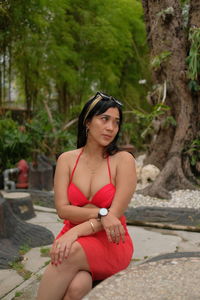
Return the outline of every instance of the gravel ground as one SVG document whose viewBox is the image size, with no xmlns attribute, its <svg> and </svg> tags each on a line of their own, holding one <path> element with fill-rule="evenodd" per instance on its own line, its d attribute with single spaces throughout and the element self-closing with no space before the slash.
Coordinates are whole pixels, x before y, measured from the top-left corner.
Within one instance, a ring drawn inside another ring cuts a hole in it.
<svg viewBox="0 0 200 300">
<path fill-rule="evenodd" d="M 133 197 L 129 206 L 133 207 L 146 206 L 150 206 L 169 207 L 173 207 L 180 208 L 178 207 L 191 208 L 200 209 L 200 190 L 179 190 L 171 192 L 172 197 L 170 200 L 166 200 L 155 198 L 153 198 L 149 196 L 144 196 L 140 194 L 135 193 Z M 138 185 L 137 190 L 141 188 L 142 187 Z"/>
</svg>

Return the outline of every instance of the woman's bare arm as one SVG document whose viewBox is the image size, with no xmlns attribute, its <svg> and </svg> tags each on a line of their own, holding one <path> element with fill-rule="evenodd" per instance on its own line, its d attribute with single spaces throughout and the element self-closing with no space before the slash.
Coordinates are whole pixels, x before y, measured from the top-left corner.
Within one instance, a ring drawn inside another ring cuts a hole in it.
<svg viewBox="0 0 200 300">
<path fill-rule="evenodd" d="M 79 207 L 71 205 L 70 204 L 67 198 L 67 188 L 69 184 L 70 176 L 70 174 L 69 163 L 72 158 L 72 154 L 69 152 L 65 152 L 67 153 L 64 153 L 58 158 L 56 168 L 54 179 L 55 204 L 57 210 L 58 216 L 62 219 L 66 219 L 72 222 L 73 223 L 81 223 L 90 219 L 97 218 L 98 214 L 99 208 L 93 207 Z"/>
<path fill-rule="evenodd" d="M 127 152 L 121 152 L 117 155 L 121 156 L 118 159 L 117 167 L 116 182 L 116 192 L 112 204 L 110 208 L 110 212 L 117 217 L 120 218 L 124 213 L 127 208 L 135 190 L 137 181 L 136 173 L 135 160 L 131 154 Z"/>
<path fill-rule="evenodd" d="M 64 258 L 66 259 L 67 258 L 70 251 L 72 245 L 78 238 L 79 237 L 91 235 L 103 229 L 101 222 L 96 219 L 92 219 L 87 221 L 86 221 L 76 226 L 75 226 L 65 233 L 59 238 L 54 241 L 50 254 L 51 258 L 51 263 L 55 265 L 59 265 L 58 264 L 63 262 Z"/>
<path fill-rule="evenodd" d="M 101 218 L 101 222 L 106 232 L 109 241 L 117 242 L 117 244 L 120 240 L 125 241 L 125 231 L 119 219 L 124 213 L 127 208 L 133 194 L 135 190 L 136 184 L 136 178 L 135 161 L 132 155 L 127 152 L 118 153 L 117 163 L 116 186 L 116 192 L 111 206 L 109 212 L 107 216 Z"/>
</svg>

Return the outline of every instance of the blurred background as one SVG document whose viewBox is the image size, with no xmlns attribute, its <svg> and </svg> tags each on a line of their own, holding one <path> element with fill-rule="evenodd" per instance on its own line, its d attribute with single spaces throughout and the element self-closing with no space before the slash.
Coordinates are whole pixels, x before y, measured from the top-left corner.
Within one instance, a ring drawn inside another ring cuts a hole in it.
<svg viewBox="0 0 200 300">
<path fill-rule="evenodd" d="M 122 0 L 99 1 L 61 0 L 25 1 L 3 1 L 0 7 L 0 79 L 0 148 L 3 159 L 0 166 L 1 170 L 12 166 L 21 158 L 32 160 L 36 153 L 41 152 L 53 158 L 63 152 L 76 146 L 76 119 L 84 103 L 99 90 L 119 98 L 124 104 L 125 118 L 123 134 L 121 138 L 121 144 L 133 144 L 139 149 L 145 149 L 144 141 L 140 137 L 140 133 L 145 125 L 145 120 L 140 119 L 150 108 L 145 98 L 150 82 L 148 67 L 148 53 L 141 1 Z"/>
<path fill-rule="evenodd" d="M 61 152 L 76 148 L 76 135 L 77 117 L 84 103 L 99 90 L 114 96 L 124 104 L 124 124 L 120 139 L 120 145 L 132 151 L 136 155 L 147 152 L 154 153 L 149 162 L 154 163 L 161 171 L 164 166 L 176 131 L 180 109 L 179 103 L 183 97 L 179 91 L 174 91 L 177 86 L 184 89 L 177 80 L 179 75 L 174 76 L 171 68 L 179 61 L 174 63 L 173 58 L 181 57 L 181 52 L 177 53 L 175 47 L 183 49 L 170 35 L 175 22 L 179 17 L 183 18 L 183 26 L 179 29 L 186 32 L 193 14 L 189 10 L 189 4 L 196 1 L 174 0 L 175 8 L 167 6 L 167 1 L 153 7 L 149 1 L 131 0 L 57 0 L 21 1 L 5 0 L 0 2 L 0 175 L 6 169 L 13 168 L 19 160 L 24 159 L 28 162 L 36 165 L 38 153 L 54 161 Z M 196 128 L 193 135 L 185 144 L 180 146 L 187 157 L 187 161 L 196 177 L 200 174 L 198 170 L 194 168 L 200 157 L 200 145 L 199 132 Z M 188 58 L 189 64 L 188 82 L 184 79 L 186 84 L 190 83 L 190 91 L 195 93 L 199 90 L 198 76 L 192 75 L 194 60 L 194 50 Z M 164 156 L 159 156 L 155 149 L 160 148 Z M 197 54 L 199 45 L 195 43 Z M 197 61 L 197 74 L 200 68 Z M 186 42 L 186 48 L 191 43 Z M 178 67 L 176 74 L 180 74 Z M 181 9 L 177 8 L 178 2 Z M 182 60 L 186 60 L 186 54 Z"/>
</svg>

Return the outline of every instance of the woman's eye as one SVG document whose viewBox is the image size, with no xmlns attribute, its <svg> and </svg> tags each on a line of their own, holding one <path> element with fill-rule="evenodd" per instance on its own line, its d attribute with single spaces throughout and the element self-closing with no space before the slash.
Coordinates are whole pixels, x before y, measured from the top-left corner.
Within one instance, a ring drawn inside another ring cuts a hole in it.
<svg viewBox="0 0 200 300">
<path fill-rule="evenodd" d="M 108 120 L 108 117 L 104 116 L 103 115 L 102 120 Z"/>
</svg>

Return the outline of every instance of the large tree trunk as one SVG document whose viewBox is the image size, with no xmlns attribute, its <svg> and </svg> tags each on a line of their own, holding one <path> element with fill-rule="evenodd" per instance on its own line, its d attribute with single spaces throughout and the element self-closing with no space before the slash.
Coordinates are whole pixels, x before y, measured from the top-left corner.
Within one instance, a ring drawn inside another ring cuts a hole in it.
<svg viewBox="0 0 200 300">
<path fill-rule="evenodd" d="M 155 140 L 151 145 L 149 155 L 145 163 L 150 163 L 154 164 L 160 168 L 161 172 L 154 183 L 142 191 L 143 194 L 163 198 L 170 198 L 169 190 L 185 188 L 194 188 L 195 181 L 193 176 L 189 177 L 193 179 L 193 183 L 186 178 L 186 174 L 191 172 L 185 172 L 184 167 L 190 165 L 183 162 L 187 159 L 183 153 L 185 149 L 197 135 L 198 127 L 198 123 L 193 121 L 197 121 L 200 112 L 188 87 L 188 81 L 186 75 L 186 67 L 187 47 L 188 45 L 183 24 L 181 7 L 179 0 L 142 0 L 143 6 L 152 61 L 156 57 L 159 63 L 153 66 L 153 79 L 156 84 L 162 86 L 166 81 L 167 91 L 165 103 L 170 107 L 170 111 L 160 118 L 160 129 Z M 176 126 L 172 125 L 166 125 L 166 116 L 172 116 L 176 122 Z"/>
</svg>

